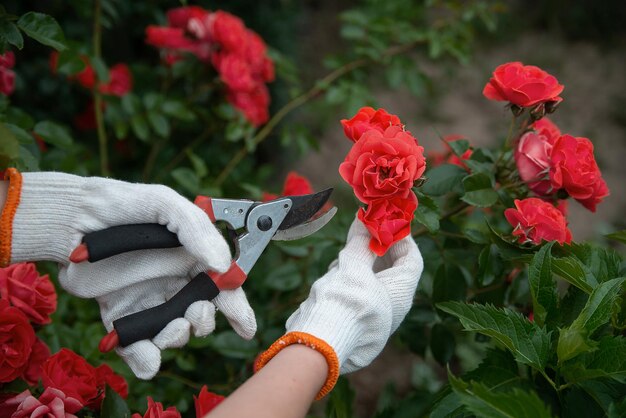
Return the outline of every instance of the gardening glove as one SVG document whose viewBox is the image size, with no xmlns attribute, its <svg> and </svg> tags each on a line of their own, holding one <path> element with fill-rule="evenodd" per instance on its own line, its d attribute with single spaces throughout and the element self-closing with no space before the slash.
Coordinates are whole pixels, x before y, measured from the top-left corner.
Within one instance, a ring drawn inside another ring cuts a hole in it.
<svg viewBox="0 0 626 418">
<path fill-rule="evenodd" d="M 8 169 L 9 191 L 1 219 L 0 244 L 0 262 L 52 260 L 60 263 L 59 283 L 70 293 L 80 297 L 96 299 L 100 305 L 102 321 L 109 332 L 115 319 L 161 304 L 173 296 L 193 277 L 200 272 L 208 270 L 224 272 L 230 267 L 231 256 L 227 243 L 203 211 L 171 189 L 160 185 L 134 184 L 102 178 L 86 178 L 60 173 L 19 173 L 13 169 Z M 191 332 L 198 336 L 205 336 L 214 330 L 215 306 L 223 312 L 237 333 L 248 340 L 256 331 L 255 317 L 243 291 L 240 287 L 231 291 L 223 291 L 212 301 L 199 301 L 189 306 L 184 317 L 170 322 L 152 341 L 144 340 L 116 350 L 139 378 L 150 379 L 160 368 L 160 349 L 183 346 L 188 340 Z M 69 255 L 85 234 L 117 225 L 136 223 L 160 223 L 176 234 L 183 246 L 178 248 L 144 250 L 125 253 L 93 263 L 69 263 Z"/>
<path fill-rule="evenodd" d="M 313 284 L 309 296 L 286 322 L 286 335 L 277 340 L 268 350 L 259 356 L 255 365 L 256 371 L 262 367 L 283 348 L 294 343 L 304 344 L 324 354 L 329 367 L 328 377 L 317 398 L 321 398 L 331 390 L 340 374 L 352 372 L 368 365 L 383 349 L 389 337 L 397 328 L 411 307 L 415 291 L 423 269 L 422 257 L 414 240 L 409 236 L 393 245 L 384 257 L 377 257 L 369 248 L 370 234 L 360 220 L 355 219 L 349 231 L 346 244 L 325 275 Z"/>
</svg>

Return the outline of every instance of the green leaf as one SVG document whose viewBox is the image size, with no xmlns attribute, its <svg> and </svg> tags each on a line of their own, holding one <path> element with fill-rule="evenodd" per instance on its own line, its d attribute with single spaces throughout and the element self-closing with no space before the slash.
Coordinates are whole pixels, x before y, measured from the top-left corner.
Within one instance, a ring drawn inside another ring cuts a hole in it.
<svg viewBox="0 0 626 418">
<path fill-rule="evenodd" d="M 82 71 L 86 68 L 86 64 L 77 52 L 73 50 L 66 50 L 58 54 L 57 65 L 57 72 L 64 75 L 69 76 L 76 74 Z"/>
<path fill-rule="evenodd" d="M 430 346 L 431 352 L 436 361 L 443 365 L 447 364 L 455 353 L 456 343 L 454 335 L 445 325 L 439 323 L 434 325 L 431 331 Z"/>
<path fill-rule="evenodd" d="M 617 301 L 620 295 L 620 289 L 626 278 L 617 278 L 601 284 L 593 290 L 585 306 L 579 315 L 570 326 L 560 330 L 557 348 L 557 353 L 559 364 L 564 362 L 596 347 L 596 342 L 589 339 L 592 333 L 599 327 L 609 321 L 612 315 L 619 307 Z"/>
<path fill-rule="evenodd" d="M 29 149 L 24 146 L 19 146 L 19 157 L 17 167 L 19 170 L 26 171 L 39 171 L 39 158 L 34 155 Z"/>
<path fill-rule="evenodd" d="M 45 142 L 64 149 L 68 149 L 72 147 L 73 141 L 67 128 L 54 122 L 48 121 L 41 121 L 34 126 L 33 130 L 36 134 L 40 135 Z"/>
<path fill-rule="evenodd" d="M 180 185 L 187 191 L 192 194 L 196 194 L 200 187 L 200 182 L 198 177 L 195 172 L 191 169 L 187 167 L 182 167 L 172 170 L 171 174 L 175 181 Z"/>
<path fill-rule="evenodd" d="M 288 291 L 297 288 L 302 282 L 302 277 L 295 263 L 292 262 L 288 262 L 271 271 L 273 272 L 267 276 L 265 283 L 270 288 L 281 291 Z"/>
<path fill-rule="evenodd" d="M 259 345 L 257 340 L 245 340 L 238 335 L 233 331 L 227 330 L 229 331 L 224 331 L 216 335 L 211 344 L 212 348 L 226 357 L 241 359 L 253 359 L 258 353 Z"/>
<path fill-rule="evenodd" d="M 479 256 L 478 261 L 479 269 L 476 278 L 480 286 L 488 286 L 498 277 L 502 269 L 502 262 L 499 256 L 498 248 L 495 244 L 491 244 L 484 247 Z"/>
<path fill-rule="evenodd" d="M 194 113 L 185 106 L 182 102 L 174 100 L 168 100 L 163 103 L 162 107 L 162 111 L 167 115 L 176 118 L 180 120 L 189 121 L 193 121 L 196 117 Z"/>
<path fill-rule="evenodd" d="M 134 133 L 139 139 L 143 141 L 147 141 L 150 136 L 150 132 L 148 124 L 146 118 L 141 114 L 134 114 L 131 119 L 131 126 Z"/>
<path fill-rule="evenodd" d="M 443 263 L 438 268 L 435 275 L 433 285 L 432 299 L 434 303 L 452 300 L 465 300 L 467 291 L 467 284 L 462 272 L 456 265 Z"/>
<path fill-rule="evenodd" d="M 619 241 L 623 243 L 626 243 L 626 229 L 620 231 L 609 234 L 606 235 L 606 237 L 610 239 Z"/>
<path fill-rule="evenodd" d="M 0 138 L 3 138 L 0 142 L 0 165 L 5 167 L 8 165 L 19 156 L 19 143 L 17 139 L 13 133 L 5 124 L 0 122 Z"/>
<path fill-rule="evenodd" d="M 438 207 L 435 201 L 430 197 L 422 193 L 417 193 L 419 203 L 415 215 L 415 220 L 426 227 L 430 233 L 436 233 L 439 229 L 440 225 L 439 220 L 440 216 Z"/>
<path fill-rule="evenodd" d="M 498 199 L 498 195 L 492 185 L 491 178 L 486 173 L 477 173 L 465 177 L 462 182 L 466 193 L 460 198 L 464 201 L 474 206 L 483 207 L 489 207 L 496 203 Z"/>
<path fill-rule="evenodd" d="M 452 150 L 457 156 L 461 157 L 470 147 L 469 141 L 465 139 L 458 139 L 460 140 L 448 141 L 446 143 Z"/>
<path fill-rule="evenodd" d="M 452 191 L 460 191 L 461 181 L 463 177 L 467 176 L 467 172 L 462 168 L 458 166 L 450 164 L 444 164 L 429 170 L 426 174 L 427 180 L 421 188 L 422 192 L 431 196 L 440 196 L 448 193 Z"/>
<path fill-rule="evenodd" d="M 515 387 L 512 391 L 504 392 L 496 392 L 491 390 L 486 386 L 478 382 L 467 383 L 460 379 L 455 377 L 449 372 L 449 379 L 451 386 L 455 393 L 459 396 L 461 401 L 469 411 L 483 418 L 548 418 L 552 417 L 550 410 L 543 402 L 535 392 L 528 392 Z"/>
<path fill-rule="evenodd" d="M 62 51 L 66 49 L 65 40 L 62 29 L 54 18 L 45 14 L 34 12 L 28 12 L 20 17 L 20 18 L 17 22 L 17 26 L 30 37 L 43 44 L 52 47 L 59 51 Z"/>
<path fill-rule="evenodd" d="M 110 77 L 109 70 L 106 64 L 102 58 L 93 56 L 95 57 L 90 57 L 90 61 L 92 66 L 95 71 L 97 79 L 101 83 L 107 83 L 110 81 Z"/>
<path fill-rule="evenodd" d="M 551 250 L 554 242 L 543 246 L 535 255 L 529 267 L 529 281 L 533 305 L 534 319 L 539 326 L 543 326 L 548 319 L 554 320 L 557 313 L 557 308 L 558 300 L 555 283 L 552 276 L 551 263 Z"/>
<path fill-rule="evenodd" d="M 481 363 L 474 369 L 465 374 L 463 377 L 466 380 L 478 381 L 491 388 L 496 387 L 501 390 L 516 386 L 522 379 L 519 374 L 519 368 L 514 358 L 509 351 L 492 348 L 487 348 L 485 356 Z"/>
<path fill-rule="evenodd" d="M 130 411 L 124 399 L 107 384 L 105 391 L 105 396 L 102 402 L 101 410 L 100 414 L 100 418 L 127 418 L 131 416 Z"/>
<path fill-rule="evenodd" d="M 122 109 L 128 114 L 126 115 L 132 116 L 138 113 L 142 110 L 142 106 L 141 102 L 137 96 L 131 93 L 130 93 L 123 96 L 121 100 Z"/>
<path fill-rule="evenodd" d="M 584 264 L 574 257 L 553 258 L 551 261 L 551 265 L 553 272 L 580 289 L 589 294 L 598 283 L 594 276 Z"/>
<path fill-rule="evenodd" d="M 150 111 L 147 115 L 149 121 L 154 131 L 160 136 L 164 138 L 168 137 L 170 133 L 170 125 L 168 119 L 162 114 L 155 111 Z"/>
<path fill-rule="evenodd" d="M 326 418 L 353 418 L 352 407 L 354 399 L 354 391 L 350 386 L 349 381 L 344 377 L 340 377 L 337 382 L 334 389 L 330 394 L 326 406 Z"/>
<path fill-rule="evenodd" d="M 0 19 L 0 40 L 4 41 L 14 46 L 20 50 L 23 48 L 23 38 L 18 28 L 14 23 L 4 19 Z"/>
<path fill-rule="evenodd" d="M 571 362 L 562 367 L 561 371 L 569 383 L 577 383 L 585 380 L 608 377 L 622 383 L 626 383 L 626 338 L 619 336 L 613 337 L 609 335 L 600 340 L 596 350 L 582 355 L 574 362 Z"/>
<path fill-rule="evenodd" d="M 199 178 L 205 177 L 208 173 L 208 169 L 204 160 L 189 150 L 187 153 L 187 155 L 191 162 L 195 172 Z"/>
<path fill-rule="evenodd" d="M 598 283 L 606 281 L 620 276 L 621 264 L 621 258 L 613 249 L 600 247 L 600 246 L 588 243 L 581 244 L 573 243 L 567 248 L 581 261 Z"/>
<path fill-rule="evenodd" d="M 531 366 L 538 370 L 543 371 L 550 354 L 550 333 L 516 312 L 506 308 L 498 309 L 491 305 L 468 304 L 457 302 L 445 302 L 437 304 L 438 308 L 457 317 L 466 331 L 475 331 L 493 338 L 511 351 L 517 361 Z"/>
</svg>

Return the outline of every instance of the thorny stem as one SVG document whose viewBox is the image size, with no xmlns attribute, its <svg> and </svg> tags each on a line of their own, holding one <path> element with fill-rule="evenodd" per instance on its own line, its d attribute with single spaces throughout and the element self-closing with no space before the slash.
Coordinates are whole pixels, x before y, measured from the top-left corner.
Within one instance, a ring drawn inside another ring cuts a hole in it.
<svg viewBox="0 0 626 418">
<path fill-rule="evenodd" d="M 110 175 L 108 158 L 107 139 L 102 109 L 103 102 L 101 94 L 99 91 L 99 82 L 97 82 L 92 91 L 94 102 L 94 108 L 99 146 L 99 151 L 101 171 L 101 175 L 106 177 Z M 93 50 L 94 58 L 99 59 L 101 56 L 101 0 L 95 0 L 94 5 L 93 39 Z"/>
<path fill-rule="evenodd" d="M 371 59 L 362 58 L 350 62 L 334 70 L 319 80 L 307 91 L 284 105 L 256 134 L 252 139 L 253 148 L 255 148 L 268 137 L 273 130 L 290 112 L 306 103 L 328 89 L 328 87 L 338 79 L 358 68 L 365 66 L 375 61 Z M 248 153 L 248 149 L 245 145 L 233 156 L 216 179 L 215 186 L 220 187 L 233 170 Z M 400 45 L 392 47 L 383 52 L 381 59 L 387 58 L 404 53 L 408 52 L 423 42 L 421 41 L 416 41 L 404 45 Z"/>
</svg>

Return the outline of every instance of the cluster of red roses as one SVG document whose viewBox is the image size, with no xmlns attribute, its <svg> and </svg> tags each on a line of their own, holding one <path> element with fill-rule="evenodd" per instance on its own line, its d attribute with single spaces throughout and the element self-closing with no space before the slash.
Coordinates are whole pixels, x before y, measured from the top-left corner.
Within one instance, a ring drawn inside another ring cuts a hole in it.
<svg viewBox="0 0 626 418">
<path fill-rule="evenodd" d="M 194 396 L 194 401 L 196 416 L 196 418 L 202 418 L 212 410 L 225 399 L 225 397 L 208 391 L 207 386 L 204 384 L 198 396 Z M 181 414 L 176 408 L 172 406 L 165 409 L 160 402 L 156 402 L 150 397 L 148 397 L 148 407 L 144 415 L 137 413 L 133 414 L 131 418 L 181 418 Z"/>
<path fill-rule="evenodd" d="M 351 120 L 341 120 L 346 137 L 355 143 L 339 168 L 340 175 L 352 187 L 357 198 L 368 206 L 359 210 L 358 217 L 371 233 L 370 249 L 380 256 L 384 255 L 391 245 L 410 234 L 411 224 L 418 202 L 416 195 L 412 190 L 415 181 L 421 177 L 426 168 L 426 162 L 423 154 L 424 150 L 413 135 L 406 130 L 398 117 L 388 113 L 383 109 L 375 110 L 369 107 L 363 107 Z"/>
<path fill-rule="evenodd" d="M 226 88 L 226 99 L 236 108 L 242 111 L 246 118 L 256 127 L 264 123 L 269 119 L 269 109 L 270 98 L 266 83 L 274 80 L 274 65 L 267 55 L 267 47 L 260 36 L 245 26 L 241 19 L 223 11 L 211 12 L 197 6 L 186 6 L 167 11 L 168 27 L 150 26 L 146 29 L 146 43 L 165 50 L 165 62 L 170 64 L 182 58 L 183 53 L 190 53 L 203 62 L 210 62 L 218 73 Z"/>
<path fill-rule="evenodd" d="M 493 100 L 509 102 L 517 113 L 529 107 L 531 114 L 536 121 L 530 126 L 530 130 L 521 136 L 515 146 L 515 160 L 520 177 L 539 198 L 533 197 L 522 200 L 515 200 L 516 209 L 510 208 L 505 211 L 505 216 L 514 228 L 513 235 L 518 237 L 519 242 L 532 242 L 538 245 L 543 240 L 570 243 L 572 237 L 567 225 L 562 203 L 557 200 L 571 197 L 578 201 L 590 211 L 595 212 L 597 205 L 610 193 L 596 162 L 593 151 L 593 145 L 589 139 L 561 133 L 560 129 L 547 118 L 541 118 L 547 113 L 551 113 L 562 100 L 560 95 L 564 88 L 553 76 L 535 66 L 525 66 L 518 61 L 498 66 L 482 92 L 486 97 Z M 557 202 L 562 208 L 557 208 L 550 202 Z"/>
<path fill-rule="evenodd" d="M 8 96 L 13 93 L 14 89 L 15 74 L 12 69 L 15 64 L 15 57 L 13 51 L 8 51 L 3 54 L 0 54 L 0 93 Z"/>
<path fill-rule="evenodd" d="M 98 90 L 101 94 L 113 96 L 122 97 L 131 91 L 133 86 L 133 81 L 132 74 L 127 64 L 123 63 L 116 64 L 109 69 L 109 81 L 106 83 L 98 82 L 95 71 L 87 56 L 82 56 L 81 58 L 86 67 L 78 73 L 68 77 L 69 80 L 74 81 L 86 89 L 91 90 L 97 86 Z M 92 99 L 87 105 L 84 111 L 75 118 L 74 122 L 77 128 L 83 130 L 90 130 L 96 128 L 95 115 L 95 106 Z M 59 53 L 55 51 L 50 54 L 49 64 L 53 73 L 57 73 Z"/>
</svg>

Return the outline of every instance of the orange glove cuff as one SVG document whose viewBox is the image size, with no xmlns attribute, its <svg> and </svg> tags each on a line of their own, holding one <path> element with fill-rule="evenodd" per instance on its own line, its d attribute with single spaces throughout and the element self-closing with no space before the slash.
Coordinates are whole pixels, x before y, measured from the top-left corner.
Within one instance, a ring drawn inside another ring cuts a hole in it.
<svg viewBox="0 0 626 418">
<path fill-rule="evenodd" d="M 20 201 L 20 197 L 22 185 L 22 175 L 14 168 L 10 168 L 5 171 L 4 180 L 9 180 L 9 186 L 6 201 L 0 217 L 0 268 L 9 264 L 11 259 L 11 253 L 12 231 L 13 219 Z"/>
<path fill-rule="evenodd" d="M 255 361 L 254 370 L 256 372 L 266 365 L 270 360 L 286 347 L 293 344 L 303 344 L 312 349 L 322 354 L 325 358 L 328 365 L 328 373 L 327 378 L 322 388 L 316 397 L 316 400 L 321 399 L 332 390 L 338 379 L 340 367 L 338 358 L 333 348 L 324 341 L 312 335 L 301 332 L 290 332 L 277 340 L 264 352 L 259 355 Z"/>
</svg>

